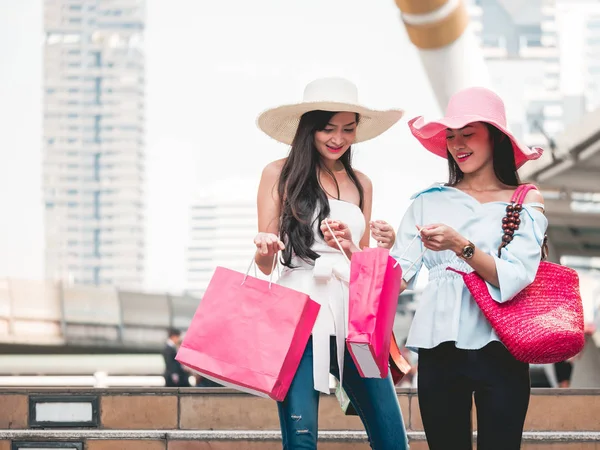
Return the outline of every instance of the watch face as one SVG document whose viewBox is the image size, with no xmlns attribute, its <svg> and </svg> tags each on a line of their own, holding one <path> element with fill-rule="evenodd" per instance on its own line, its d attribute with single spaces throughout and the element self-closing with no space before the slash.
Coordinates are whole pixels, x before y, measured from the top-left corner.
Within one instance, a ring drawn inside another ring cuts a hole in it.
<svg viewBox="0 0 600 450">
<path fill-rule="evenodd" d="M 467 259 L 472 257 L 474 253 L 474 247 L 469 245 L 470 246 L 466 246 L 463 250 L 463 257 L 467 258 Z"/>
</svg>

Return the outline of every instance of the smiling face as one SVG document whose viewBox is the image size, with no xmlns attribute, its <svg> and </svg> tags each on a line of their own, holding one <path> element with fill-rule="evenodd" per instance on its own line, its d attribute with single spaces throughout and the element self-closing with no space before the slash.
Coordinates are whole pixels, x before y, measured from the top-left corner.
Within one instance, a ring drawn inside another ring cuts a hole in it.
<svg viewBox="0 0 600 450">
<path fill-rule="evenodd" d="M 355 112 L 341 112 L 332 116 L 323 130 L 319 130 L 314 133 L 314 143 L 317 150 L 323 159 L 334 162 L 338 160 L 350 147 L 356 138 L 357 116 Z"/>
<path fill-rule="evenodd" d="M 480 171 L 489 166 L 493 168 L 493 146 L 491 141 L 488 127 L 483 122 L 474 122 L 460 129 L 446 129 L 446 135 L 447 149 L 459 168 L 464 174 L 468 174 Z"/>
</svg>

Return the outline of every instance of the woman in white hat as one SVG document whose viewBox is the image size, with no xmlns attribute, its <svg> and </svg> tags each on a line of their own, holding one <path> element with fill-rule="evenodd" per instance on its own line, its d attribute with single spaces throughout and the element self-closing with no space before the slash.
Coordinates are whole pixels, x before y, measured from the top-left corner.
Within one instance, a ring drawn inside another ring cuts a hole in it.
<svg viewBox="0 0 600 450">
<path fill-rule="evenodd" d="M 383 221 L 371 222 L 372 184 L 365 175 L 353 169 L 351 163 L 351 145 L 378 136 L 398 121 L 404 113 L 400 110 L 374 111 L 358 105 L 356 87 L 349 81 L 338 78 L 317 79 L 306 86 L 303 102 L 268 110 L 259 116 L 258 125 L 267 135 L 292 147 L 287 158 L 270 163 L 263 171 L 258 194 L 258 218 L 259 232 L 254 241 L 257 247 L 255 259 L 263 274 L 270 274 L 274 255 L 281 250 L 284 269 L 279 283 L 308 294 L 322 306 L 297 372 L 285 400 L 278 404 L 284 449 L 317 449 L 319 393 L 330 394 L 329 377 L 331 373 L 340 380 L 352 404 L 364 423 L 372 449 L 381 450 L 408 449 L 402 416 L 391 377 L 384 379 L 362 378 L 345 348 L 348 302 L 348 263 L 327 229 L 326 221 L 335 234 L 347 256 L 369 245 L 370 229 L 379 246 L 390 248 L 396 239 L 393 229 Z"/>
</svg>

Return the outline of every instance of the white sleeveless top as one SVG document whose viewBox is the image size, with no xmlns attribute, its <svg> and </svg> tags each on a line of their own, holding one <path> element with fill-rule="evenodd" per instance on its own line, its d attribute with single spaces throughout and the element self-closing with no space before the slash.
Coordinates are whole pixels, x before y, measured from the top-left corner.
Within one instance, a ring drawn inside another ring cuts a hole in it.
<svg viewBox="0 0 600 450">
<path fill-rule="evenodd" d="M 307 294 L 315 301 L 321 305 L 320 311 L 313 329 L 313 364 L 314 386 L 317 391 L 329 394 L 330 336 L 336 336 L 337 346 L 337 358 L 340 370 L 340 382 L 342 377 L 345 343 L 347 332 L 349 292 L 348 294 L 349 264 L 341 251 L 328 246 L 318 232 L 318 220 L 314 227 L 315 241 L 311 249 L 321 256 L 312 265 L 294 256 L 291 263 L 295 268 L 284 268 L 278 282 L 279 284 Z M 358 246 L 366 227 L 365 218 L 360 208 L 356 204 L 329 198 L 330 218 L 347 224 L 351 232 L 354 243 Z"/>
</svg>

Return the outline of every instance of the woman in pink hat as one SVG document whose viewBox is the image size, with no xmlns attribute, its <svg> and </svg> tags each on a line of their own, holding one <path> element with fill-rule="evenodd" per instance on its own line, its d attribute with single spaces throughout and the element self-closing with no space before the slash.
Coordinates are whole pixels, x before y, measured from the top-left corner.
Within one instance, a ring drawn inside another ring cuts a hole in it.
<svg viewBox="0 0 600 450">
<path fill-rule="evenodd" d="M 472 398 L 474 394 L 477 411 L 477 450 L 516 450 L 520 448 L 523 428 L 530 396 L 529 365 L 517 361 L 503 345 L 475 302 L 460 276 L 447 267 L 466 272 L 475 271 L 485 280 L 494 299 L 505 303 L 533 281 L 540 261 L 542 244 L 547 226 L 541 194 L 534 189 L 527 194 L 509 237 L 503 237 L 502 220 L 507 213 L 513 193 L 520 182 L 517 169 L 526 162 L 540 157 L 542 149 L 530 149 L 521 143 L 507 130 L 504 103 L 495 93 L 483 88 L 469 88 L 455 94 L 450 100 L 445 118 L 426 124 L 421 116 L 408 122 L 412 133 L 426 149 L 448 160 L 449 180 L 444 184 L 436 184 L 415 194 L 399 228 L 392 254 L 403 268 L 403 289 L 412 287 L 422 266 L 428 268 L 429 280 L 424 290 L 405 345 L 419 354 L 419 372 L 418 377 L 419 405 L 430 450 L 472 449 Z M 513 241 L 497 256 L 504 238 Z M 421 238 L 418 246 L 408 246 L 418 234 Z"/>
</svg>

